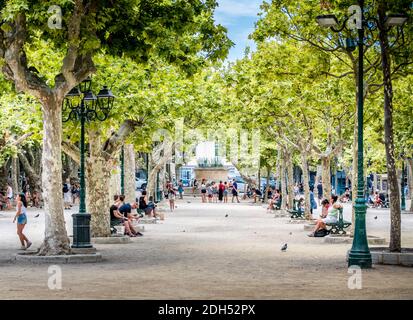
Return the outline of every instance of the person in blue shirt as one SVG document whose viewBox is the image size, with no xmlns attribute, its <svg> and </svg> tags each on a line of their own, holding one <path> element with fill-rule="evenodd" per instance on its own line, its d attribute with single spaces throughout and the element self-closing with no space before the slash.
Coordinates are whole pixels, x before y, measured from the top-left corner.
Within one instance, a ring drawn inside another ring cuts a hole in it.
<svg viewBox="0 0 413 320">
<path fill-rule="evenodd" d="M 236 179 L 233 179 L 232 190 L 232 202 L 234 202 L 234 198 L 236 198 L 238 203 L 240 203 L 238 196 L 238 193 L 237 184 L 235 180 Z"/>
<path fill-rule="evenodd" d="M 118 209 L 119 213 L 123 215 L 125 220 L 127 220 L 128 223 L 129 221 L 129 227 L 132 234 L 129 234 L 129 236 L 143 236 L 143 234 L 139 232 L 136 231 L 133 227 L 131 221 L 136 218 L 132 214 L 132 209 L 134 209 L 138 208 L 138 204 L 135 202 L 131 203 L 133 204 L 125 203 L 123 203 Z"/>
</svg>

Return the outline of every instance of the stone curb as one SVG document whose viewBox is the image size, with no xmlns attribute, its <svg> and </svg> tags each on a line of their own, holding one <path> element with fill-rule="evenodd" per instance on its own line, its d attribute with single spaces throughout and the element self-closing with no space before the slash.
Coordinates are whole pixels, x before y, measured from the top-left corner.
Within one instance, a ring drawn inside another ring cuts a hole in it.
<svg viewBox="0 0 413 320">
<path fill-rule="evenodd" d="M 122 244 L 131 243 L 131 240 L 129 236 L 118 236 L 112 237 L 114 236 L 110 237 L 98 237 L 92 238 L 92 242 L 96 244 Z"/>
<path fill-rule="evenodd" d="M 156 224 L 157 222 L 158 221 L 154 218 L 146 219 L 144 219 L 143 218 L 139 220 L 138 225 L 141 224 Z"/>
<path fill-rule="evenodd" d="M 370 248 L 372 259 L 372 264 L 393 265 L 400 265 L 402 266 L 413 267 L 413 252 L 403 252 L 399 253 L 395 252 L 387 252 L 388 248 Z"/>
<path fill-rule="evenodd" d="M 325 237 L 324 238 L 324 243 L 333 244 L 352 244 L 353 242 L 353 238 L 352 238 L 348 235 L 329 235 Z M 372 236 L 368 236 L 368 244 L 371 245 L 385 245 L 386 243 L 386 239 L 384 238 Z"/>
<path fill-rule="evenodd" d="M 40 256 L 25 254 L 16 254 L 14 258 L 14 262 L 20 262 L 38 264 L 59 264 L 82 263 L 94 263 L 102 261 L 102 255 L 99 253 L 95 253 L 93 254 L 81 254 L 69 255 L 47 256 Z"/>
<path fill-rule="evenodd" d="M 287 222 L 290 224 L 301 224 L 308 223 L 308 220 L 302 219 L 291 219 Z"/>
</svg>

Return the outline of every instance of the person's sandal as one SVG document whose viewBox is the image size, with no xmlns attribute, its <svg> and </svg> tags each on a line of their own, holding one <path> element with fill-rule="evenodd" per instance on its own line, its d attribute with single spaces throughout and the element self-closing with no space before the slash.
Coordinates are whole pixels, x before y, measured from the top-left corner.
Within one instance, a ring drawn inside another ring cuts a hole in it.
<svg viewBox="0 0 413 320">
<path fill-rule="evenodd" d="M 310 233 L 309 235 L 308 233 L 308 237 L 314 237 L 314 233 Z"/>
</svg>

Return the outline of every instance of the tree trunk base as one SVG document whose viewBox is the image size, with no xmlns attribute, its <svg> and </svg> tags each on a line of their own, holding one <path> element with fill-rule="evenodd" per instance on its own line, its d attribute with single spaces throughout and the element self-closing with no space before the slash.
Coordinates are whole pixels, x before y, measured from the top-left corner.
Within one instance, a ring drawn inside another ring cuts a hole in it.
<svg viewBox="0 0 413 320">
<path fill-rule="evenodd" d="M 70 247 L 70 242 L 68 238 L 66 243 L 66 241 L 61 241 L 57 239 L 45 239 L 39 249 L 37 255 L 42 256 L 63 255 L 67 255 L 72 253 L 72 251 Z"/>
</svg>

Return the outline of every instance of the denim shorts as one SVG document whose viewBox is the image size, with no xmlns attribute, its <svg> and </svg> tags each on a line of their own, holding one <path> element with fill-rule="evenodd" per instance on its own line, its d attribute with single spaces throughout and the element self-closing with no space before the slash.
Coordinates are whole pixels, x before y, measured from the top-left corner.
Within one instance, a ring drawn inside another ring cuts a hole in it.
<svg viewBox="0 0 413 320">
<path fill-rule="evenodd" d="M 25 214 L 21 214 L 18 216 L 17 223 L 20 224 L 26 224 L 27 222 L 27 216 Z"/>
</svg>

